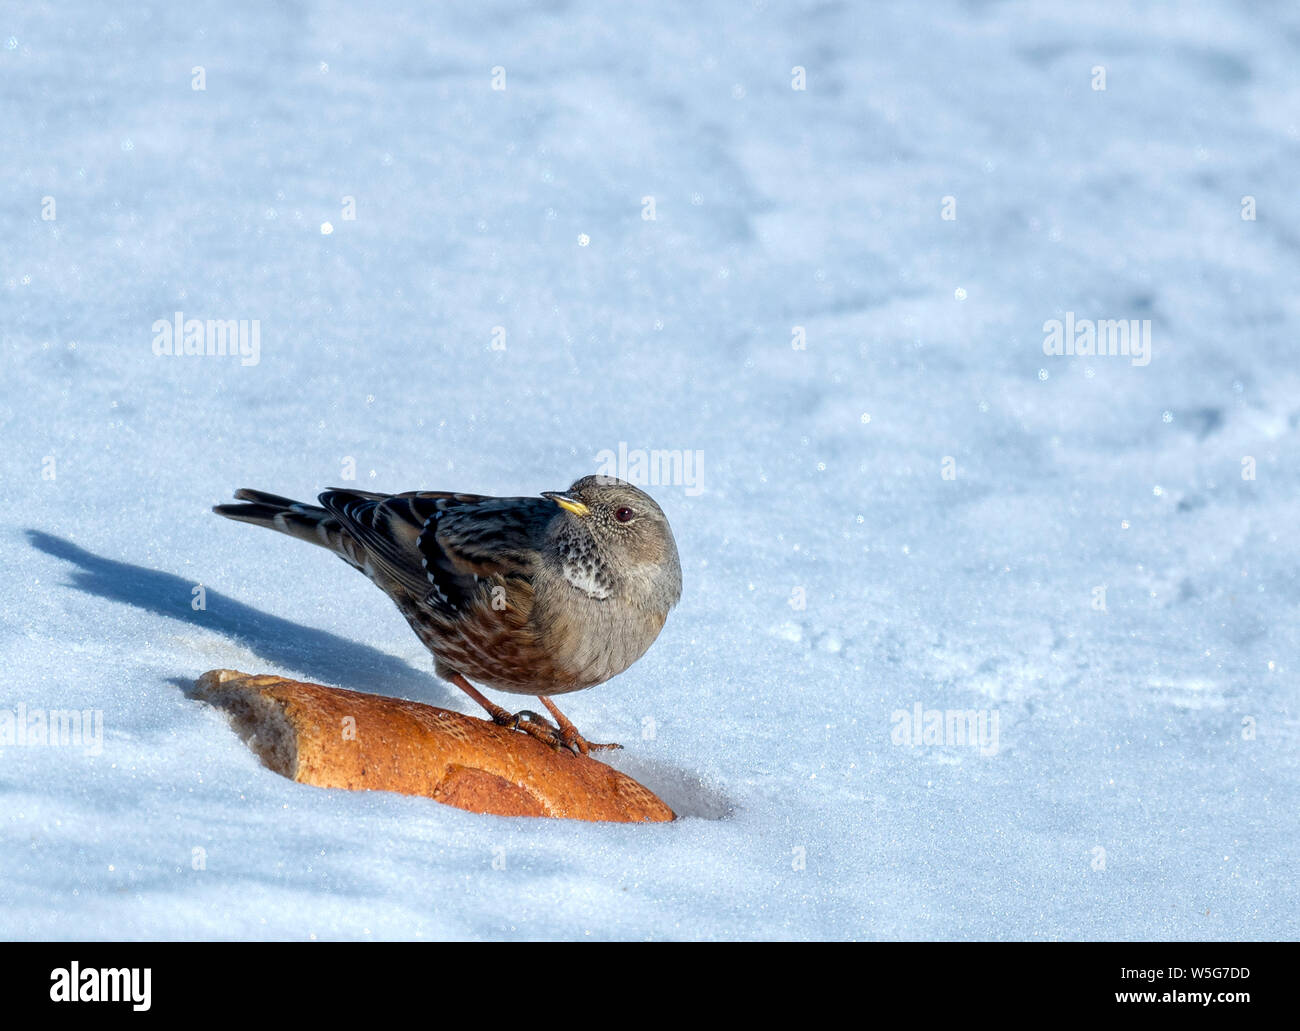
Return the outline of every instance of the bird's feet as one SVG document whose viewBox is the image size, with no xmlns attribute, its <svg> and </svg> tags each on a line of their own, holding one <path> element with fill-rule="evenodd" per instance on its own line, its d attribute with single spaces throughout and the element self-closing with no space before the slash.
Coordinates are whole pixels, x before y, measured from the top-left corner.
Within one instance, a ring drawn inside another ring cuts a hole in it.
<svg viewBox="0 0 1300 1031">
<path fill-rule="evenodd" d="M 591 751 L 600 751 L 622 749 L 622 745 L 615 743 L 589 743 L 577 730 L 571 721 L 545 696 L 538 696 L 555 719 L 557 725 L 553 725 L 538 713 L 528 710 L 513 713 L 489 700 L 478 691 L 460 674 L 453 674 L 448 679 L 462 690 L 486 710 L 495 725 L 521 731 L 556 749 L 567 749 L 575 755 L 586 755 Z"/>
<path fill-rule="evenodd" d="M 539 696 L 539 699 L 555 719 L 558 726 L 559 747 L 566 748 L 575 754 L 587 755 L 591 751 L 620 750 L 623 746 L 617 743 L 590 743 L 579 733 L 575 725 L 545 696 Z"/>
<path fill-rule="evenodd" d="M 597 751 L 621 749 L 622 745 L 615 743 L 592 743 L 587 741 L 572 724 L 556 727 L 538 713 L 526 709 L 512 714 L 502 708 L 499 714 L 493 712 L 492 719 L 498 725 L 524 732 L 556 750 L 566 749 L 576 755 L 586 755 L 591 751 Z"/>
<path fill-rule="evenodd" d="M 514 714 L 503 708 L 495 707 L 488 711 L 493 723 L 508 729 L 521 731 L 553 747 L 557 747 L 560 731 L 542 716 L 531 710 L 521 710 Z"/>
</svg>

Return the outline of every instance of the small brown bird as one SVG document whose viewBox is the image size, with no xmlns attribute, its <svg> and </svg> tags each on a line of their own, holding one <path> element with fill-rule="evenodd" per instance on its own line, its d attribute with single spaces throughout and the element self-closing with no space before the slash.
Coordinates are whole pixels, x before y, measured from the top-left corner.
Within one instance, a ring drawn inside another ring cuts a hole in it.
<svg viewBox="0 0 1300 1031">
<path fill-rule="evenodd" d="M 488 712 L 495 723 L 523 731 L 551 745 L 580 752 L 621 746 L 589 744 L 548 697 L 600 684 L 629 668 L 652 645 L 681 594 L 681 569 L 674 538 L 665 515 L 653 499 L 633 485 L 611 477 L 586 476 L 563 492 L 544 492 L 540 498 L 505 498 L 442 492 L 375 493 L 335 488 L 319 495 L 319 507 L 245 488 L 235 493 L 244 504 L 215 505 L 217 514 L 276 530 L 329 549 L 369 577 L 392 599 L 434 657 L 436 673 L 460 688 Z M 556 721 L 556 727 L 531 710 L 513 713 L 487 699 L 469 679 L 504 692 L 537 695 Z"/>
</svg>

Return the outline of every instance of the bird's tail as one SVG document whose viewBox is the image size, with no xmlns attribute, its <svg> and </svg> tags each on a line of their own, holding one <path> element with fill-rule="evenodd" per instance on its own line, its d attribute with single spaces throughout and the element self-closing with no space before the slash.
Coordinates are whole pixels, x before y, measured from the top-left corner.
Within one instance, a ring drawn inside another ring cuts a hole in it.
<svg viewBox="0 0 1300 1031">
<path fill-rule="evenodd" d="M 343 529 L 338 519 L 324 508 L 260 491 L 245 488 L 235 492 L 235 498 L 246 503 L 215 505 L 213 511 L 227 518 L 265 527 L 326 548 L 348 558 Z"/>
</svg>

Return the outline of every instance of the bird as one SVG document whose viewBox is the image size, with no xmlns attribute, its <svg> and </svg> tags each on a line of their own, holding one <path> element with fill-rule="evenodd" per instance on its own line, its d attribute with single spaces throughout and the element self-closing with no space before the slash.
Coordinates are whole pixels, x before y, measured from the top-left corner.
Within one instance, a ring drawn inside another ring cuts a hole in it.
<svg viewBox="0 0 1300 1031">
<path fill-rule="evenodd" d="M 250 488 L 234 492 L 238 504 L 218 504 L 212 510 L 225 518 L 265 527 L 328 549 L 361 572 L 387 594 L 434 657 L 435 672 L 480 705 L 495 724 L 524 732 L 555 748 L 583 755 L 622 746 L 587 742 L 551 697 L 600 685 L 632 666 L 655 641 L 682 592 L 681 563 L 669 521 L 658 504 L 639 487 L 611 476 L 593 475 L 579 478 L 565 491 L 544 491 L 537 497 L 503 497 L 434 491 L 387 494 L 333 487 L 318 495 L 316 506 Z M 487 698 L 470 681 L 504 693 L 536 695 L 555 723 L 532 710 L 511 711 Z"/>
</svg>

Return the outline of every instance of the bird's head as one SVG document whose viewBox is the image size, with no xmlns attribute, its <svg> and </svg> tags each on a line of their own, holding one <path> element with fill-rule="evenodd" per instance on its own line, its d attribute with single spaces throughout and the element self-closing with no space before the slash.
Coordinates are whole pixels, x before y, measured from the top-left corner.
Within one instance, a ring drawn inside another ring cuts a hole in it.
<svg viewBox="0 0 1300 1031">
<path fill-rule="evenodd" d="M 592 475 L 577 480 L 564 492 L 544 492 L 542 496 L 554 501 L 561 511 L 552 525 L 552 537 L 557 543 L 566 578 L 594 596 L 617 594 L 629 601 L 668 608 L 676 603 L 681 593 L 681 568 L 675 541 L 666 516 L 654 499 L 636 486 L 613 477 Z"/>
</svg>

